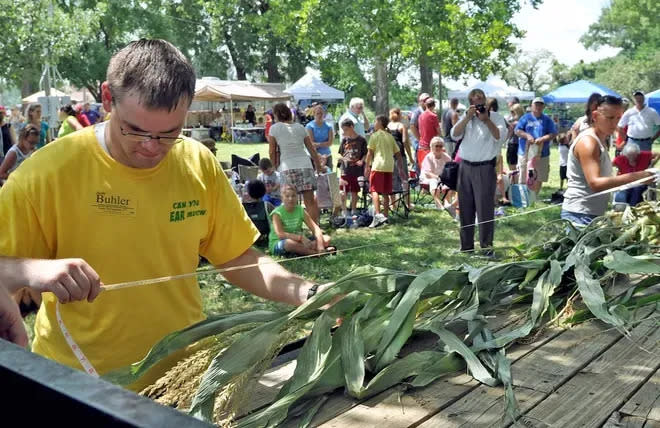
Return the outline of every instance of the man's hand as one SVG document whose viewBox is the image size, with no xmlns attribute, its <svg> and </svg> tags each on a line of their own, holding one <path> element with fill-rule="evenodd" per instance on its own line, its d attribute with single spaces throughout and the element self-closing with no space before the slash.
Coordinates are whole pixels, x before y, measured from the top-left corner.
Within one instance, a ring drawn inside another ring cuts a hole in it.
<svg viewBox="0 0 660 428">
<path fill-rule="evenodd" d="M 10 341 L 22 347 L 26 347 L 28 344 L 28 338 L 18 306 L 3 285 L 0 285 L 0 338 Z"/>
<path fill-rule="evenodd" d="M 85 299 L 91 302 L 101 293 L 101 285 L 100 277 L 88 263 L 81 259 L 64 259 L 50 260 L 32 259 L 26 261 L 26 275 L 29 281 L 27 285 L 34 290 L 41 292 L 53 292 L 61 304 Z"/>
<path fill-rule="evenodd" d="M 534 144 L 535 142 L 535 140 L 533 136 L 529 134 L 527 134 L 526 139 L 527 142 L 531 144 Z"/>
<path fill-rule="evenodd" d="M 475 105 L 470 105 L 466 111 L 466 115 L 467 119 L 471 119 L 477 114 L 476 107 Z"/>
<path fill-rule="evenodd" d="M 540 146 L 544 144 L 545 141 L 544 141 L 543 137 L 540 137 L 536 139 L 535 138 L 534 143 Z"/>
<path fill-rule="evenodd" d="M 362 159 L 359 159 L 359 160 L 355 162 L 355 165 L 359 166 L 363 166 L 364 162 Z"/>
<path fill-rule="evenodd" d="M 660 169 L 656 168 L 649 168 L 644 171 L 648 172 L 650 175 L 650 176 L 655 183 L 656 185 L 660 184 Z"/>
</svg>

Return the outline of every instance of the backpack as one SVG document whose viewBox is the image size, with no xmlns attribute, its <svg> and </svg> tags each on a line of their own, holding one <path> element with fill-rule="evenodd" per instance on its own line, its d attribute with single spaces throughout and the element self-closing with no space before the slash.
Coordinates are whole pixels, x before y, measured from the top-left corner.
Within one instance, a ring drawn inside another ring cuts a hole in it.
<svg viewBox="0 0 660 428">
<path fill-rule="evenodd" d="M 440 177 L 442 184 L 448 187 L 452 190 L 457 190 L 458 175 L 460 164 L 454 161 L 450 161 L 445 164 Z"/>
</svg>

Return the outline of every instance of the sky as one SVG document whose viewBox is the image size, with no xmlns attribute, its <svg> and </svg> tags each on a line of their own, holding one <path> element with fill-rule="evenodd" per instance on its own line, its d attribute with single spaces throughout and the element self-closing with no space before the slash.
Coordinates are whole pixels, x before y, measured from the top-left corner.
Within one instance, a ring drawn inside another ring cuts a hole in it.
<svg viewBox="0 0 660 428">
<path fill-rule="evenodd" d="M 513 21 L 518 27 L 526 32 L 524 38 L 515 42 L 524 50 L 529 51 L 545 49 L 551 52 L 560 62 L 571 66 L 578 63 L 581 59 L 588 63 L 604 58 L 616 55 L 620 49 L 608 47 L 600 47 L 596 50 L 587 49 L 580 43 L 579 39 L 588 29 L 590 25 L 598 20 L 602 9 L 610 4 L 610 0 L 546 0 L 535 10 L 527 1 L 522 0 L 524 4 L 520 11 L 515 15 Z M 447 81 L 446 85 L 450 88 L 462 88 L 464 81 L 459 81 Z M 471 78 L 467 79 L 467 87 L 477 83 L 478 79 Z"/>
<path fill-rule="evenodd" d="M 588 30 L 589 25 L 597 21 L 601 13 L 602 8 L 610 4 L 610 0 L 546 0 L 536 10 L 526 2 L 519 13 L 514 16 L 514 23 L 527 32 L 524 39 L 519 42 L 523 50 L 531 50 L 546 49 L 553 53 L 560 62 L 569 65 L 574 65 L 582 59 L 586 62 L 590 62 L 615 55 L 619 49 L 608 47 L 601 47 L 596 50 L 587 50 L 579 41 L 580 37 Z"/>
</svg>

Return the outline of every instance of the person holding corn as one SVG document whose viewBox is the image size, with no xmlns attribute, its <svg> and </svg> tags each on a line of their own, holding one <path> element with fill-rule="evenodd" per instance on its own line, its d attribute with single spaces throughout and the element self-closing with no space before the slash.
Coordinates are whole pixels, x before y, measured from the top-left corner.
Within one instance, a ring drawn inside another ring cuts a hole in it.
<svg viewBox="0 0 660 428">
<path fill-rule="evenodd" d="M 70 367 L 84 367 L 66 342 L 56 315 L 58 302 L 65 303 L 58 308 L 68 331 L 100 375 L 140 360 L 154 344 L 168 334 L 204 320 L 199 285 L 194 277 L 101 292 L 106 285 L 195 272 L 200 254 L 219 268 L 247 266 L 222 273 L 229 282 L 264 298 L 299 305 L 316 292 L 318 286 L 291 273 L 250 247 L 259 235 L 210 150 L 180 134 L 195 91 L 195 73 L 188 59 L 168 41 L 142 39 L 129 44 L 112 57 L 102 89 L 103 108 L 112 114 L 109 120 L 61 138 L 39 151 L 12 174 L 0 193 L 0 213 L 7 226 L 0 237 L 0 264 L 22 276 L 15 283 L 43 292 L 43 300 L 36 319 L 33 351 Z M 129 388 L 139 390 L 161 376 L 183 355 L 175 355 L 154 368 Z"/>
</svg>

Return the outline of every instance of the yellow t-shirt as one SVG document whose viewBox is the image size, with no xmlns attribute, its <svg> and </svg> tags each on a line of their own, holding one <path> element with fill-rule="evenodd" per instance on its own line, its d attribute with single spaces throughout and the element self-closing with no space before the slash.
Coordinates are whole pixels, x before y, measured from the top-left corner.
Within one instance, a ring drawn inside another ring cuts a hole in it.
<svg viewBox="0 0 660 428">
<path fill-rule="evenodd" d="M 6 227 L 0 237 L 0 254 L 8 256 L 53 259 L 81 257 L 96 270 L 105 285 L 193 272 L 197 267 L 199 253 L 216 265 L 232 260 L 248 249 L 259 235 L 211 153 L 200 143 L 187 139 L 175 145 L 159 165 L 150 169 L 135 169 L 116 162 L 100 146 L 91 127 L 59 139 L 38 151 L 12 174 L 0 193 L 0 215 Z M 191 278 L 163 283 L 102 292 L 93 303 L 77 302 L 61 305 L 62 318 L 73 338 L 100 374 L 139 361 L 155 343 L 166 335 L 203 319 L 201 298 L 196 278 Z M 36 319 L 33 351 L 68 366 L 82 369 L 64 338 L 55 318 L 55 295 L 44 292 L 43 302 Z M 137 391 L 160 377 L 173 361 L 152 370 L 130 388 Z"/>
<path fill-rule="evenodd" d="M 387 172 L 394 172 L 394 154 L 398 153 L 399 149 L 392 135 L 385 131 L 380 130 L 371 135 L 368 145 L 368 149 L 373 151 L 374 155 L 371 167 L 372 171 Z"/>
</svg>

